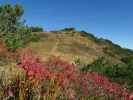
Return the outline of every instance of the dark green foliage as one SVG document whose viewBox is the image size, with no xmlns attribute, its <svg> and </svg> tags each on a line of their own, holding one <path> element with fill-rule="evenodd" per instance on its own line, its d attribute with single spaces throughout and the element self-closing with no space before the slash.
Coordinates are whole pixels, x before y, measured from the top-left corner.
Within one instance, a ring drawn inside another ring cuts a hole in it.
<svg viewBox="0 0 133 100">
<path fill-rule="evenodd" d="M 86 72 L 97 72 L 104 75 L 108 77 L 114 81 L 115 81 L 129 88 L 129 89 L 133 89 L 133 62 L 128 63 L 130 62 L 127 63 L 129 64 L 121 65 L 123 64 L 110 65 L 107 63 L 106 63 L 104 58 L 102 57 L 99 58 L 91 64 L 85 65 L 82 69 L 81 67 L 81 71 Z"/>
<path fill-rule="evenodd" d="M 78 32 L 77 32 L 75 28 L 71 27 L 69 28 L 65 28 L 60 30 L 59 32 L 61 32 L 62 34 L 62 32 L 72 37 L 76 35 L 77 35 Z"/>
<path fill-rule="evenodd" d="M 89 72 L 87 71 L 92 72 L 97 72 L 102 74 L 103 72 L 104 74 L 105 68 L 102 66 L 105 66 L 104 58 L 102 57 L 100 57 L 91 64 L 89 64 L 85 66 L 80 70 L 84 72 Z"/>
<path fill-rule="evenodd" d="M 13 51 L 15 51 L 17 48 L 24 47 L 28 42 L 33 41 L 38 41 L 36 40 L 40 38 L 37 38 L 37 36 L 32 34 L 32 31 L 43 31 L 43 29 L 39 27 L 34 27 L 30 28 L 24 25 L 21 19 L 22 16 L 24 11 L 22 7 L 23 6 L 16 4 L 18 5 L 13 6 L 9 4 L 5 5 L 0 6 L 0 33 L 4 33 L 1 36 L 8 49 L 8 50 Z"/>
<path fill-rule="evenodd" d="M 43 32 L 43 28 L 38 26 L 35 27 L 33 26 L 29 28 L 32 30 L 30 31 L 35 32 Z"/>
<path fill-rule="evenodd" d="M 14 6 L 10 5 L 11 4 L 8 4 L 0 6 L 0 33 L 6 34 L 11 33 L 15 33 L 21 25 L 22 24 L 20 20 L 20 19 L 22 16 L 24 11 L 22 7 L 23 6 L 18 5 L 18 4 Z"/>
<path fill-rule="evenodd" d="M 121 61 L 129 65 L 132 64 L 133 64 L 133 55 L 129 55 L 131 56 L 128 56 L 121 58 Z"/>
<path fill-rule="evenodd" d="M 23 41 L 19 38 L 21 38 L 19 34 L 13 34 L 15 35 L 10 34 L 6 34 L 8 35 L 5 35 L 3 39 L 5 43 L 9 50 L 10 51 L 14 51 L 18 48 L 23 46 Z"/>
<path fill-rule="evenodd" d="M 83 31 L 82 32 L 81 30 L 80 35 L 86 37 L 90 37 L 94 39 L 96 38 L 93 34 Z"/>
<path fill-rule="evenodd" d="M 8 4 L 0 6 L 0 33 L 2 33 L 2 38 L 9 50 L 13 51 L 20 47 L 22 47 L 23 43 L 23 40 L 21 39 L 22 35 L 19 33 L 23 31 L 20 30 L 22 26 L 22 22 L 20 21 L 24 11 L 22 7 L 23 6 L 18 5 L 18 4 L 14 6 L 10 5 L 11 4 Z"/>
<path fill-rule="evenodd" d="M 13 34 L 7 34 L 3 36 L 3 39 L 5 43 L 9 50 L 10 51 L 14 51 L 18 48 L 23 47 L 28 43 L 31 41 L 34 41 L 34 38 L 36 38 L 31 32 L 31 30 L 27 27 L 22 27 L 17 33 Z"/>
<path fill-rule="evenodd" d="M 75 28 L 71 27 L 69 28 L 65 28 L 60 31 L 76 31 Z"/>
<path fill-rule="evenodd" d="M 113 42 L 107 39 L 101 38 L 99 38 L 99 41 L 103 43 L 111 45 L 116 45 L 114 44 L 113 43 Z"/>
</svg>

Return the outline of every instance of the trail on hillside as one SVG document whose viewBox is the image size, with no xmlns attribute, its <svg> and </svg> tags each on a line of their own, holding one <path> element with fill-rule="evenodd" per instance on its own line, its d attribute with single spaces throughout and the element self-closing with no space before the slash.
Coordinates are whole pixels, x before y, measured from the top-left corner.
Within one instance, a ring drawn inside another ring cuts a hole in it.
<svg viewBox="0 0 133 100">
<path fill-rule="evenodd" d="M 59 41 L 58 39 L 51 51 L 51 54 L 54 55 L 58 47 Z"/>
</svg>

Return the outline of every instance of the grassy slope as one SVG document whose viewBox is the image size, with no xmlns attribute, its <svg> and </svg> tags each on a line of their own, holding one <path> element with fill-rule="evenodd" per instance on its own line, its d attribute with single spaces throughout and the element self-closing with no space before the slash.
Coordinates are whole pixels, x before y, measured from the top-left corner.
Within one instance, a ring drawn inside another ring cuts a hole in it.
<svg viewBox="0 0 133 100">
<path fill-rule="evenodd" d="M 78 32 L 74 30 L 67 30 L 63 31 L 63 30 L 61 31 L 47 32 L 37 33 L 41 38 L 41 40 L 39 42 L 29 43 L 28 46 L 30 48 L 44 60 L 52 56 L 59 56 L 64 59 L 68 61 L 74 61 L 75 58 L 80 58 L 82 62 L 86 63 L 90 63 L 100 56 L 104 56 L 107 60 L 108 61 L 113 64 L 119 63 L 123 63 L 121 62 L 121 58 L 129 55 L 133 55 L 133 51 L 125 49 L 124 49 L 108 40 L 103 39 L 99 39 L 92 35 L 93 34 L 88 34 L 84 32 Z"/>
<path fill-rule="evenodd" d="M 40 34 L 42 38 L 41 41 L 35 43 L 31 43 L 27 46 L 32 49 L 33 49 L 33 51 L 39 55 L 44 59 L 51 56 L 60 56 L 64 59 L 70 61 L 74 60 L 76 58 L 74 57 L 79 57 L 85 61 L 91 61 L 97 57 L 95 56 L 100 54 L 96 51 L 98 50 L 93 49 L 92 45 L 93 46 L 97 46 L 94 43 L 86 38 L 82 37 L 77 35 L 78 36 L 72 36 L 69 34 L 48 32 L 49 33 L 42 33 Z"/>
</svg>

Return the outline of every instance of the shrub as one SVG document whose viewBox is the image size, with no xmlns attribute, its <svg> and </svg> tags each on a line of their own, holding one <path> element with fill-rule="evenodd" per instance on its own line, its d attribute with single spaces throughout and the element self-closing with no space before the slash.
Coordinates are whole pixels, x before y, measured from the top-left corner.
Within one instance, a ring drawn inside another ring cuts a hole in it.
<svg viewBox="0 0 133 100">
<path fill-rule="evenodd" d="M 62 60 L 58 57 L 55 57 L 45 63 L 42 63 L 38 58 L 38 57 L 33 56 L 32 52 L 30 51 L 26 51 L 21 55 L 20 60 L 20 61 L 17 66 L 25 72 L 25 75 L 22 77 L 17 76 L 13 78 L 9 84 L 5 85 L 5 82 L 3 85 L 3 80 L 4 76 L 0 77 L 1 86 L 0 91 L 0 98 L 3 99 L 7 98 L 10 100 L 10 99 L 21 100 L 68 100 L 82 100 L 97 99 L 108 100 L 112 99 L 119 100 L 132 100 L 132 95 L 129 91 L 118 84 L 112 82 L 106 77 L 100 74 L 93 72 L 80 72 L 76 67 L 74 64 L 71 64 Z"/>
<path fill-rule="evenodd" d="M 71 27 L 69 28 L 65 28 L 60 31 L 76 31 L 75 28 Z"/>
<path fill-rule="evenodd" d="M 112 80 L 121 84 L 122 85 L 124 85 L 130 89 L 133 89 L 133 84 L 132 86 L 133 82 L 133 79 L 132 81 L 133 75 L 133 64 L 122 65 L 122 64 L 111 65 L 105 62 L 105 60 L 102 56 L 102 58 L 100 57 L 91 64 L 84 65 L 84 67 L 80 69 L 82 72 L 96 72 L 100 74 L 104 75 L 108 77 Z"/>
<path fill-rule="evenodd" d="M 26 28 L 28 27 L 24 27 L 20 29 L 19 32 L 18 32 L 15 34 L 7 34 L 3 36 L 3 39 L 6 45 L 9 50 L 10 51 L 14 51 L 18 48 L 22 47 L 28 43 L 30 40 L 31 42 L 32 36 L 30 29 Z"/>
<path fill-rule="evenodd" d="M 62 60 L 58 57 L 56 57 L 52 59 L 44 65 L 41 63 L 39 59 L 32 55 L 33 54 L 29 51 L 28 53 L 24 53 L 21 57 L 20 62 L 18 66 L 23 69 L 25 70 L 27 78 L 31 84 L 31 86 L 36 86 L 38 87 L 42 82 L 43 81 L 42 87 L 43 87 L 41 91 L 40 91 L 42 95 L 41 96 L 46 98 L 47 99 L 71 99 L 73 100 L 78 99 L 88 99 L 94 97 L 95 99 L 100 97 L 101 96 L 106 97 L 104 96 L 108 96 L 108 98 L 105 98 L 105 100 L 111 98 L 113 98 L 117 100 L 123 99 L 128 100 L 130 95 L 129 91 L 125 89 L 118 84 L 111 82 L 109 79 L 102 75 L 94 72 L 82 72 L 82 73 L 78 71 L 75 65 L 71 64 L 68 63 Z"/>
<path fill-rule="evenodd" d="M 92 64 L 88 64 L 86 65 L 82 68 L 80 70 L 84 72 L 97 72 L 102 74 L 105 70 L 105 67 L 104 67 L 106 63 L 104 60 L 105 60 L 104 57 L 99 57 L 99 58 L 95 60 Z"/>
<path fill-rule="evenodd" d="M 32 30 L 30 31 L 35 32 L 43 32 L 43 28 L 38 26 L 34 27 L 36 26 L 33 26 L 29 28 Z"/>
<path fill-rule="evenodd" d="M 9 34 L 8 34 L 4 36 L 4 39 L 3 39 L 9 51 L 14 51 L 18 48 L 23 46 L 23 42 L 20 38 L 19 34 L 13 34 L 15 35 Z"/>
</svg>

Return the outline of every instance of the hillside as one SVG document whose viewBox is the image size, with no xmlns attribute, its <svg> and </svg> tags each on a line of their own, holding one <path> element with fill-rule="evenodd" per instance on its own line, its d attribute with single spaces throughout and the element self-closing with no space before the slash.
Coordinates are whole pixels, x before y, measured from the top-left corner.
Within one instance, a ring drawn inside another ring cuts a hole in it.
<svg viewBox="0 0 133 100">
<path fill-rule="evenodd" d="M 78 58 L 79 59 L 84 63 L 90 63 L 92 62 L 99 57 L 103 57 L 111 64 L 121 64 L 125 63 L 122 60 L 122 59 L 130 56 L 131 58 L 133 55 L 133 51 L 128 49 L 122 48 L 118 45 L 115 44 L 108 40 L 100 38 L 98 38 L 94 36 L 90 33 L 82 32 L 77 31 L 73 29 L 63 29 L 63 30 L 48 32 L 42 32 L 34 33 L 38 35 L 39 35 L 40 39 L 38 42 L 33 42 L 29 43 L 27 47 L 30 48 L 38 55 L 44 60 L 48 57 L 48 58 L 52 56 L 59 56 L 64 59 L 68 61 L 73 61 Z"/>
<path fill-rule="evenodd" d="M 4 5 L 0 5 L 0 100 L 133 100 L 133 50 L 123 48 L 109 40 L 98 38 L 92 34 L 84 31 L 78 31 L 73 28 L 66 28 L 61 30 L 45 32 L 42 27 L 38 26 L 30 26 L 26 24 L 22 17 L 24 10 L 22 6 L 18 4 L 14 5 L 10 4 L 6 4 Z"/>
<path fill-rule="evenodd" d="M 60 87 L 65 84 L 69 84 L 71 87 L 70 83 L 76 85 L 79 80 L 81 84 L 79 89 L 83 91 L 83 93 L 88 89 L 87 91 L 100 91 L 101 95 L 105 94 L 109 95 L 113 93 L 114 95 L 110 97 L 115 99 L 115 96 L 121 98 L 117 100 L 127 100 L 122 98 L 124 98 L 128 95 L 132 94 L 133 86 L 133 72 L 132 63 L 130 64 L 133 60 L 133 51 L 129 49 L 121 48 L 120 46 L 113 43 L 109 40 L 104 39 L 95 37 L 93 34 L 82 31 L 78 31 L 71 29 L 65 29 L 57 31 L 45 32 L 35 32 L 31 33 L 36 37 L 31 41 L 30 41 L 24 46 L 15 50 L 17 51 L 9 51 L 8 47 L 3 43 L 2 38 L 0 38 L 0 77 L 1 81 L 0 86 L 8 86 L 12 87 L 15 91 L 17 89 L 13 87 L 19 87 L 19 92 L 13 92 L 15 96 L 14 97 L 20 98 L 25 96 L 21 92 L 21 86 L 23 89 L 23 83 L 31 92 L 36 93 L 35 89 L 38 89 L 39 92 L 41 92 L 40 86 L 44 87 L 49 90 L 50 85 L 55 83 L 51 83 L 55 77 L 59 79 L 61 83 L 57 86 Z M 106 96 L 97 96 L 95 93 L 91 95 L 87 94 L 88 95 L 81 100 L 88 100 L 87 96 L 92 99 L 96 97 L 100 100 L 111 100 L 106 98 Z M 34 98 L 39 94 L 33 95 L 33 94 L 29 96 Z M 96 83 L 98 89 L 92 86 Z M 78 95 L 82 95 L 82 91 L 76 94 Z M 20 93 L 21 95 L 18 96 L 14 93 Z M 21 80 L 17 85 L 16 82 L 19 82 L 18 78 Z M 0 91 L 4 91 L 5 88 L 2 88 Z M 29 100 L 29 97 L 26 97 L 26 100 Z M 76 62 L 80 60 L 80 64 Z M 41 79 L 41 77 L 45 77 L 45 79 Z M 47 84 L 39 84 L 42 82 Z M 29 94 L 29 91 L 24 93 Z M 3 98 L 3 93 L 0 97 Z M 24 84 L 31 84 L 28 86 Z M 46 78 L 50 77 L 50 80 Z M 73 79 L 77 79 L 74 82 Z M 30 86 L 33 86 L 31 90 Z M 56 87 L 55 90 L 59 90 Z M 59 91 L 55 91 L 56 94 Z M 42 97 L 46 97 L 43 94 Z M 47 83 L 45 80 L 47 79 Z M 15 100 L 21 100 L 17 99 Z M 106 60 L 106 65 L 105 63 Z M 89 83 L 89 88 L 88 86 Z M 64 92 L 64 87 L 63 90 Z M 35 99 L 30 99 L 33 100 Z M 46 99 L 41 99 L 44 100 Z"/>
</svg>

